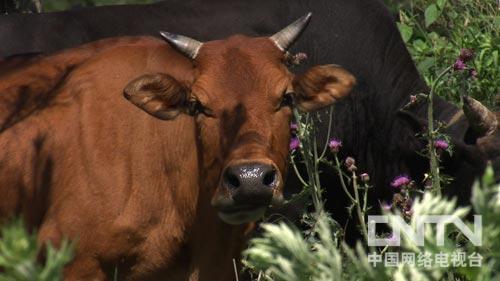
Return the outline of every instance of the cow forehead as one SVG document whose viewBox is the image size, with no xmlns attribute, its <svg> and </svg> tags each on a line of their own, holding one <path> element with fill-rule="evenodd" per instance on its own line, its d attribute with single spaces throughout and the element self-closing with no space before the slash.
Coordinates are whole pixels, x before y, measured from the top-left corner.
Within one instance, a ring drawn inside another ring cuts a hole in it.
<svg viewBox="0 0 500 281">
<path fill-rule="evenodd" d="M 242 35 L 234 35 L 225 39 L 205 42 L 201 48 L 198 55 L 197 60 L 200 61 L 206 58 L 221 56 L 225 55 L 230 49 L 237 49 L 244 53 L 251 55 L 258 55 L 258 57 L 278 60 L 283 57 L 283 52 L 267 37 L 249 37 Z"/>
<path fill-rule="evenodd" d="M 283 63 L 283 58 L 284 54 L 267 38 L 250 38 L 242 36 L 234 36 L 227 39 L 208 42 L 204 44 L 197 58 L 198 77 L 193 87 L 215 98 L 214 95 L 218 96 L 238 98 L 245 98 L 257 96 L 275 95 L 287 87 L 292 77 Z"/>
</svg>

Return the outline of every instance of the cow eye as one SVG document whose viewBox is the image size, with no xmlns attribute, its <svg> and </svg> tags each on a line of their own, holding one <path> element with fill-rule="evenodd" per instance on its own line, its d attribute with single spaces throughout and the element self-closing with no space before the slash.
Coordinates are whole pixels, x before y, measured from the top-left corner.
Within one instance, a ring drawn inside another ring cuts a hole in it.
<svg viewBox="0 0 500 281">
<path fill-rule="evenodd" d="M 280 107 L 292 106 L 293 104 L 293 93 L 285 93 L 282 98 L 281 102 Z"/>
<path fill-rule="evenodd" d="M 203 107 L 201 103 L 196 99 L 192 99 L 188 101 L 188 111 L 190 115 L 194 115 L 193 116 L 203 112 Z"/>
<path fill-rule="evenodd" d="M 190 115 L 195 116 L 201 113 L 207 116 L 212 117 L 214 116 L 212 111 L 199 102 L 197 99 L 192 99 L 188 101 L 188 111 Z"/>
</svg>

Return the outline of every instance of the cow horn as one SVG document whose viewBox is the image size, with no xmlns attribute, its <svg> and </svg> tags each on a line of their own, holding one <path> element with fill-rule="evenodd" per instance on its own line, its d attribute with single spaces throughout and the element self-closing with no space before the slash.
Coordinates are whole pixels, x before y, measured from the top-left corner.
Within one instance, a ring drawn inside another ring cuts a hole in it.
<svg viewBox="0 0 500 281">
<path fill-rule="evenodd" d="M 492 133 L 496 130 L 498 125 L 498 121 L 495 114 L 478 101 L 468 96 L 463 96 L 463 109 L 464 113 L 468 120 L 471 127 L 476 133 L 480 137 L 493 134 Z"/>
<path fill-rule="evenodd" d="M 309 12 L 309 13 L 300 18 L 280 31 L 271 36 L 270 38 L 280 50 L 284 51 L 287 50 L 290 45 L 296 40 L 307 25 L 313 13 Z"/>
<path fill-rule="evenodd" d="M 199 51 L 203 44 L 202 42 L 193 39 L 185 36 L 174 34 L 168 32 L 160 31 L 161 36 L 169 43 L 177 49 L 192 59 L 195 59 Z"/>
</svg>

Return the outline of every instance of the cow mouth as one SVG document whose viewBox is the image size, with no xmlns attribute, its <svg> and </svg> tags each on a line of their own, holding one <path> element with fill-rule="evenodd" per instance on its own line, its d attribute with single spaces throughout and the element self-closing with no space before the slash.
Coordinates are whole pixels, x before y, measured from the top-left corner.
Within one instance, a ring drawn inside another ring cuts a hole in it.
<svg viewBox="0 0 500 281">
<path fill-rule="evenodd" d="M 218 214 L 221 219 L 225 222 L 233 225 L 246 223 L 255 221 L 263 217 L 267 209 L 267 206 L 247 205 L 240 205 L 234 206 L 229 207 L 219 208 Z"/>
</svg>

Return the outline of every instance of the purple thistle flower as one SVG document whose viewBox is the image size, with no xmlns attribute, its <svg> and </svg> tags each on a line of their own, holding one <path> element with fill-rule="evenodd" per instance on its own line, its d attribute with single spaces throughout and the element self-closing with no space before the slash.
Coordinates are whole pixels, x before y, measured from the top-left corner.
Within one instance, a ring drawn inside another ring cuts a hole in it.
<svg viewBox="0 0 500 281">
<path fill-rule="evenodd" d="M 453 66 L 453 69 L 456 71 L 461 71 L 465 69 L 466 65 L 460 58 L 458 59 L 457 59 Z"/>
<path fill-rule="evenodd" d="M 341 145 L 342 147 L 342 142 L 340 140 L 333 138 L 329 141 L 328 145 L 331 151 L 335 153 L 338 153 L 340 149 Z"/>
<path fill-rule="evenodd" d="M 292 137 L 289 144 L 289 147 L 291 151 L 294 151 L 300 147 L 300 140 L 296 137 Z"/>
<path fill-rule="evenodd" d="M 471 60 L 472 59 L 474 55 L 474 51 L 473 49 L 463 48 L 460 51 L 459 60 L 464 61 L 462 62 L 467 62 Z"/>
<path fill-rule="evenodd" d="M 391 186 L 395 188 L 400 188 L 402 186 L 406 185 L 410 183 L 410 178 L 408 176 L 404 175 L 399 175 L 391 182 Z"/>
<path fill-rule="evenodd" d="M 294 132 L 298 130 L 298 125 L 295 123 L 291 123 L 290 125 L 290 129 L 293 133 Z"/>
<path fill-rule="evenodd" d="M 437 149 L 446 150 L 449 146 L 448 142 L 444 140 L 440 139 L 439 139 L 435 141 L 434 142 L 434 147 Z"/>
</svg>

